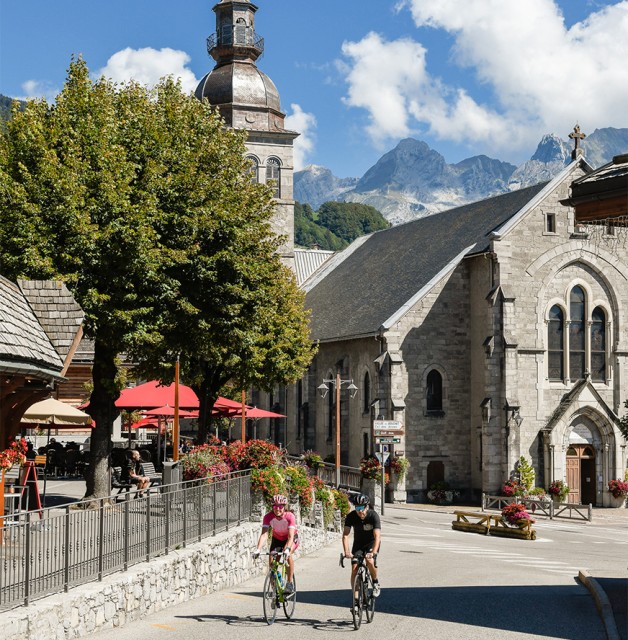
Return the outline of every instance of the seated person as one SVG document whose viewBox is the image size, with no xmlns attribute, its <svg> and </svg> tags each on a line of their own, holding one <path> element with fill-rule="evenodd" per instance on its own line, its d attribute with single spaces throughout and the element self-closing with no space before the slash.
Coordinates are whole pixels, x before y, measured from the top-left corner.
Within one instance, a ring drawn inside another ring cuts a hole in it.
<svg viewBox="0 0 628 640">
<path fill-rule="evenodd" d="M 145 476 L 143 465 L 142 465 L 139 451 L 136 449 L 134 450 L 127 451 L 127 458 L 126 463 L 122 468 L 121 475 L 121 479 L 123 482 L 137 485 L 138 496 L 142 496 L 144 490 L 148 488 L 150 484 L 149 478 Z"/>
</svg>

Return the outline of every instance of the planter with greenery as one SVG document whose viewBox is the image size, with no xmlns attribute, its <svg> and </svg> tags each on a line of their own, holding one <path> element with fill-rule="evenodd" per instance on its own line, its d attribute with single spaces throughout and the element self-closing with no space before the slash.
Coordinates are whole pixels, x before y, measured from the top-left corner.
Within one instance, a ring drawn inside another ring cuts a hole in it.
<svg viewBox="0 0 628 640">
<path fill-rule="evenodd" d="M 548 493 L 552 498 L 555 503 L 560 503 L 565 502 L 568 495 L 570 491 L 570 487 L 562 480 L 554 480 L 548 488 Z"/>
<path fill-rule="evenodd" d="M 428 502 L 434 504 L 443 505 L 452 504 L 455 499 L 460 495 L 459 491 L 451 488 L 447 482 L 443 481 L 432 484 L 427 493 Z"/>
<path fill-rule="evenodd" d="M 628 496 L 628 481 L 624 481 L 620 479 L 613 479 L 608 482 L 608 490 L 611 495 L 611 506 L 616 507 L 624 507 L 626 504 L 626 499 Z"/>
</svg>

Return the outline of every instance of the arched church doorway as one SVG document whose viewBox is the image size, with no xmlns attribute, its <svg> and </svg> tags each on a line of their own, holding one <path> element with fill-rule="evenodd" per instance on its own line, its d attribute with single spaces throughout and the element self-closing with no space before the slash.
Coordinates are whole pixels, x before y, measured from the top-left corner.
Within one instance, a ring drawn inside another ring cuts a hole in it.
<svg viewBox="0 0 628 640">
<path fill-rule="evenodd" d="M 566 453 L 566 481 L 570 489 L 568 502 L 578 504 L 591 504 L 595 507 L 596 501 L 596 440 L 599 440 L 599 433 L 594 423 L 583 415 L 573 422 Z"/>
</svg>

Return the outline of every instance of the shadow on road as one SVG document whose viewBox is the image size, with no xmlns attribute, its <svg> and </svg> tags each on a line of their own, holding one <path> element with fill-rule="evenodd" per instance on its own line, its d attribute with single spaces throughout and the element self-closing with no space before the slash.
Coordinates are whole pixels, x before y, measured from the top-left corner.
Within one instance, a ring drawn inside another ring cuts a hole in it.
<svg viewBox="0 0 628 640">
<path fill-rule="evenodd" d="M 572 639 L 578 637 L 605 638 L 602 624 L 588 591 L 577 582 L 572 585 L 512 585 L 457 587 L 435 587 L 383 588 L 377 603 L 376 614 L 380 613 L 450 622 L 481 628 L 503 629 L 540 637 Z M 341 631 L 353 629 L 349 608 L 350 590 L 299 591 L 294 620 L 288 621 L 280 613 L 276 622 L 298 626 L 309 626 L 326 631 Z M 260 614 L 241 618 L 229 616 L 192 616 L 191 618 L 204 622 L 214 619 L 245 626 L 265 624 L 261 613 L 261 592 L 242 592 L 241 595 L 259 599 Z M 329 619 L 308 619 L 299 617 L 299 603 L 323 606 L 335 609 Z M 544 614 L 551 611 L 551 620 Z"/>
</svg>

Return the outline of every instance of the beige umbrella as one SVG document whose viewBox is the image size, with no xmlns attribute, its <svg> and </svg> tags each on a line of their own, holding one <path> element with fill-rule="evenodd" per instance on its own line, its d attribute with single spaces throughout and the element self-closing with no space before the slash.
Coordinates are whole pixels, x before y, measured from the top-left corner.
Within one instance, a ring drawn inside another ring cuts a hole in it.
<svg viewBox="0 0 628 640">
<path fill-rule="evenodd" d="M 86 413 L 68 404 L 52 398 L 49 398 L 31 405 L 25 412 L 21 420 L 22 424 L 45 424 L 51 427 L 76 426 L 85 426 L 91 424 L 91 417 Z"/>
<path fill-rule="evenodd" d="M 21 424 L 32 425 L 47 425 L 47 442 L 50 442 L 50 432 L 51 428 L 68 428 L 84 426 L 92 427 L 92 419 L 88 414 L 68 404 L 52 398 L 48 398 L 32 405 L 26 411 L 21 420 Z M 45 473 L 44 478 L 43 501 L 45 503 L 47 476 Z"/>
</svg>

